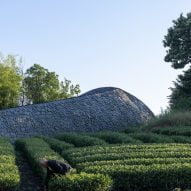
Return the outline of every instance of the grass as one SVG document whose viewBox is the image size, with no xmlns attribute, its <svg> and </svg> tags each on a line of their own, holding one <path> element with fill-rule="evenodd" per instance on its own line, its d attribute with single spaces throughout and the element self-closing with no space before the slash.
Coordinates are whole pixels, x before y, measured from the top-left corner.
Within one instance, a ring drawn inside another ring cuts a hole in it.
<svg viewBox="0 0 191 191">
<path fill-rule="evenodd" d="M 145 131 L 150 131 L 154 128 L 172 127 L 173 126 L 191 126 L 191 111 L 179 111 L 177 112 L 171 112 L 163 114 L 160 115 L 156 117 L 150 121 L 144 126 L 141 128 Z"/>
</svg>

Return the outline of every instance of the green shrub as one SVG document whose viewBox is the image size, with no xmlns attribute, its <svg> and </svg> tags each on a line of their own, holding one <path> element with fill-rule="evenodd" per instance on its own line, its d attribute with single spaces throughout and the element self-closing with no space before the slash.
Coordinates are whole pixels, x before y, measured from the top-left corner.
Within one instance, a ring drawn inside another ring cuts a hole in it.
<svg viewBox="0 0 191 191">
<path fill-rule="evenodd" d="M 168 135 L 176 135 L 187 136 L 191 136 L 191 126 L 172 126 L 174 127 L 170 127 L 156 128 L 152 129 L 153 134 L 154 133 Z"/>
<path fill-rule="evenodd" d="M 97 137 L 104 140 L 105 141 L 111 144 L 124 143 L 131 143 L 135 144 L 137 143 L 141 143 L 141 141 L 134 139 L 126 134 L 125 133 L 113 132 L 109 131 L 107 132 L 102 132 L 91 134 L 89 135 L 96 137 Z"/>
<path fill-rule="evenodd" d="M 155 134 L 153 133 L 132 133 L 134 134 L 129 134 L 129 136 L 133 137 L 135 139 L 141 140 L 142 142 L 147 143 L 172 143 L 174 142 L 172 138 L 168 136 Z"/>
<path fill-rule="evenodd" d="M 158 128 L 162 127 L 177 126 L 191 126 L 191 111 L 180 111 L 176 112 L 169 112 L 161 115 L 151 120 L 145 125 L 143 129 L 147 131 L 149 131 L 153 129 L 153 128 L 160 127 Z"/>
<path fill-rule="evenodd" d="M 16 190 L 19 186 L 20 182 L 20 177 L 18 168 L 15 163 L 15 155 L 13 146 L 11 144 L 8 139 L 0 138 L 0 190 L 3 191 L 12 191 Z"/>
<path fill-rule="evenodd" d="M 86 172 L 91 173 L 101 173 L 109 175 L 113 178 L 113 182 L 114 190 L 135 190 L 140 191 L 138 190 L 145 191 L 151 190 L 160 191 L 168 191 L 178 187 L 183 188 L 189 188 L 191 187 L 191 183 L 190 179 L 191 175 L 191 165 L 190 163 L 188 164 L 155 164 L 146 166 L 144 165 L 137 165 L 131 166 L 133 165 L 119 166 L 100 166 L 102 167 L 96 166 L 91 166 L 84 169 L 82 169 Z"/>
<path fill-rule="evenodd" d="M 116 160 L 120 159 L 123 160 L 131 158 L 165 158 L 167 157 L 172 158 L 191 157 L 191 153 L 190 151 L 184 152 L 180 153 L 182 152 L 176 151 L 167 153 L 167 152 L 165 153 L 161 151 L 155 152 L 154 153 L 154 150 L 149 152 L 146 151 L 129 153 L 115 153 L 101 154 L 87 155 L 75 158 L 76 157 L 72 157 L 68 159 L 72 165 L 73 165 L 84 162 L 89 162 L 107 160 Z"/>
<path fill-rule="evenodd" d="M 95 173 L 95 174 L 99 173 L 103 174 L 108 175 L 113 178 L 113 190 L 127 190 L 146 191 L 150 190 L 163 191 L 168 191 L 178 187 L 185 188 L 189 188 L 191 185 L 190 179 L 191 173 L 191 149 L 190 144 L 176 144 L 145 144 L 131 145 L 127 144 L 121 145 L 94 146 L 92 147 L 76 148 L 68 150 L 65 154 L 67 155 L 70 161 L 77 168 L 78 172 Z"/>
<path fill-rule="evenodd" d="M 97 166 L 102 167 L 104 168 L 106 166 L 114 166 L 139 165 L 145 165 L 162 164 L 167 164 L 180 163 L 184 164 L 185 163 L 191 163 L 191 158 L 146 158 L 142 157 L 144 158 L 135 158 L 112 160 L 108 160 L 94 161 L 90 162 L 78 163 L 76 167 L 79 171 L 84 171 L 82 170 L 90 166 Z"/>
<path fill-rule="evenodd" d="M 41 138 L 47 142 L 50 146 L 52 149 L 61 154 L 62 152 L 66 150 L 74 147 L 74 145 L 66 142 L 62 141 L 59 140 L 54 138 L 50 138 L 42 136 Z"/>
<path fill-rule="evenodd" d="M 110 188 L 112 184 L 112 182 L 110 178 L 106 175 L 96 174 L 91 174 L 81 173 L 79 174 L 73 174 L 67 175 L 62 177 L 58 176 L 51 180 L 49 184 L 49 190 L 52 191 L 66 190 L 67 191 L 108 191 Z"/>
<path fill-rule="evenodd" d="M 171 136 L 171 137 L 174 141 L 176 143 L 191 143 L 191 137 L 181 136 Z"/>
<path fill-rule="evenodd" d="M 97 175 L 83 173 L 79 174 L 75 174 L 75 171 L 69 175 L 65 176 L 57 176 L 51 179 L 50 184 L 50 190 L 53 191 L 65 190 L 70 191 L 81 191 L 81 190 L 85 191 L 87 190 L 104 191 L 108 190 L 111 185 L 111 180 L 108 176 L 102 175 L 97 174 Z M 45 171 L 44 170 L 39 164 L 39 160 L 42 159 L 52 159 L 59 160 L 63 161 L 63 159 L 60 155 L 55 152 L 50 148 L 49 144 L 40 138 L 27 138 L 25 139 L 20 139 L 16 141 L 16 145 L 17 149 L 21 149 L 26 155 L 30 163 L 34 168 L 34 169 L 40 176 L 43 179 L 45 175 Z M 59 143 L 63 141 L 58 141 L 58 142 L 53 139 L 48 139 L 47 137 L 47 142 L 55 143 Z M 64 144 L 63 142 L 64 146 L 66 146 L 65 142 Z"/>
<path fill-rule="evenodd" d="M 87 147 L 76 148 L 68 150 L 65 151 L 64 154 L 75 158 L 81 157 L 89 155 L 89 156 L 93 155 L 104 154 L 115 154 L 115 153 L 120 155 L 121 154 L 126 154 L 130 153 L 132 154 L 140 152 L 151 152 L 156 151 L 154 152 L 159 152 L 164 151 L 162 152 L 177 151 L 190 151 L 190 144 L 182 144 L 168 143 L 166 144 L 143 144 L 133 145 L 129 144 L 117 145 L 97 146 Z"/>
<path fill-rule="evenodd" d="M 56 138 L 58 139 L 74 145 L 77 147 L 81 147 L 97 145 L 106 145 L 106 142 L 98 138 L 91 137 L 86 135 L 74 133 L 63 133 L 65 134 L 57 135 Z"/>
<path fill-rule="evenodd" d="M 33 167 L 36 172 L 38 173 L 41 178 L 44 178 L 45 174 L 45 170 L 39 165 L 39 161 L 43 159 L 52 160 L 58 160 L 63 161 L 65 162 L 61 156 L 57 153 L 52 150 L 48 144 L 43 140 L 39 138 L 23 138 L 25 139 L 20 139 L 16 140 L 15 145 L 16 145 L 16 149 L 20 149 L 26 156 L 29 162 Z"/>
<path fill-rule="evenodd" d="M 62 155 L 67 156 L 67 160 L 74 166 L 78 166 L 79 163 L 81 163 L 99 161 L 118 160 L 147 159 L 164 158 L 162 159 L 169 158 L 188 158 L 191 156 L 191 152 L 190 144 L 143 144 L 141 145 L 124 145 L 118 146 L 120 145 L 114 146 L 114 145 L 102 147 L 77 148 L 66 151 L 66 152 Z"/>
<path fill-rule="evenodd" d="M 126 129 L 121 132 L 128 134 L 131 133 L 137 133 L 142 132 L 142 127 L 140 126 L 136 126 L 134 127 L 129 127 Z"/>
<path fill-rule="evenodd" d="M 191 99 L 190 94 L 188 98 L 188 96 L 186 97 L 182 97 L 178 99 L 174 100 L 173 99 L 171 103 L 170 106 L 171 104 L 171 109 L 173 110 L 180 111 L 184 110 L 189 111 L 191 110 Z"/>
</svg>

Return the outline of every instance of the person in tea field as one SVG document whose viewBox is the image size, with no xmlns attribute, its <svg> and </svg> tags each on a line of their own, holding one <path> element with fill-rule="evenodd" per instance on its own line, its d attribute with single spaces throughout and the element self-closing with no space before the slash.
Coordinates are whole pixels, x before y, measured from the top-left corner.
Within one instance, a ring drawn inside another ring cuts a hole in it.
<svg viewBox="0 0 191 191">
<path fill-rule="evenodd" d="M 39 163 L 42 167 L 47 169 L 47 173 L 46 178 L 44 184 L 44 191 L 48 191 L 48 185 L 50 178 L 51 178 L 55 175 L 57 174 L 60 175 L 65 175 L 71 171 L 72 169 L 72 167 L 68 164 L 64 163 L 60 161 L 54 160 L 48 160 L 44 159 L 46 160 L 41 160 Z"/>
</svg>

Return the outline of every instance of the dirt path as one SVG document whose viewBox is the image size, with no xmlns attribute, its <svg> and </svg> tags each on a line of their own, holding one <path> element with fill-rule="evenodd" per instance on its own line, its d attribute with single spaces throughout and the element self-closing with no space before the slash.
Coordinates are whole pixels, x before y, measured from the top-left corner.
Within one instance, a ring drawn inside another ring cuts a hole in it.
<svg viewBox="0 0 191 191">
<path fill-rule="evenodd" d="M 29 165 L 26 158 L 24 156 L 21 152 L 16 150 L 16 163 L 19 169 L 20 173 L 21 180 L 21 184 L 19 190 L 20 191 L 42 191 L 42 181 L 33 171 Z"/>
</svg>

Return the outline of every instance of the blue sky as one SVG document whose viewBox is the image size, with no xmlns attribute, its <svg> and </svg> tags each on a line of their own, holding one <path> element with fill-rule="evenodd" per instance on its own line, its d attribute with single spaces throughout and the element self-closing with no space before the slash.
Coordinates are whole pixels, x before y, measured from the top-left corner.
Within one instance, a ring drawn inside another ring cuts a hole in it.
<svg viewBox="0 0 191 191">
<path fill-rule="evenodd" d="M 60 77 L 61 81 L 65 77 L 71 80 L 74 84 L 79 83 L 81 87 L 82 93 L 98 87 L 109 86 L 118 87 L 132 94 L 149 106 L 152 111 L 156 114 L 160 113 L 162 107 L 164 110 L 168 104 L 167 97 L 170 93 L 169 87 L 173 87 L 173 82 L 181 71 L 172 69 L 169 63 L 164 63 L 165 50 L 163 46 L 162 41 L 172 23 L 173 20 L 179 17 L 180 13 L 186 13 L 191 11 L 191 4 L 190 0 L 161 0 L 157 1 L 149 0 L 29 0 L 0 0 L 0 51 L 5 55 L 9 53 L 23 57 L 25 70 L 36 62 L 51 71 L 55 71 Z"/>
</svg>

